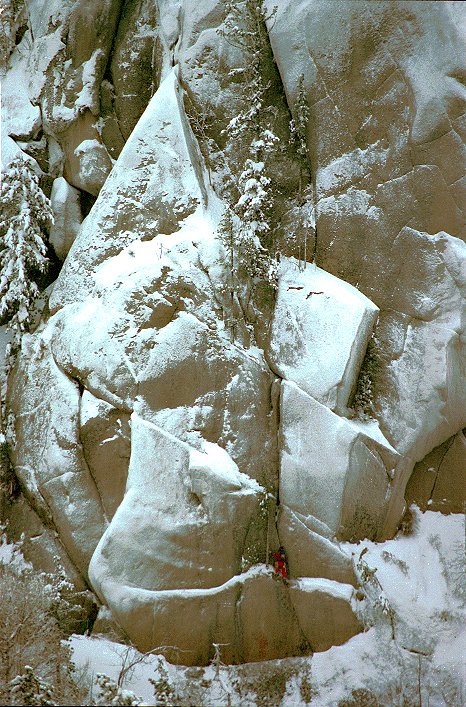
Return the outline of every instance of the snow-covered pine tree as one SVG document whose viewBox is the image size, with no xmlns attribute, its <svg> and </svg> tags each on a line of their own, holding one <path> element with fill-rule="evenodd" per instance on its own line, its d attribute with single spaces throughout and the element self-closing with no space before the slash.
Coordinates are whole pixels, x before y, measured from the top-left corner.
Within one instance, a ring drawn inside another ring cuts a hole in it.
<svg viewBox="0 0 466 707">
<path fill-rule="evenodd" d="M 300 74 L 298 81 L 298 88 L 296 100 L 293 112 L 293 117 L 290 123 L 290 141 L 296 145 L 296 150 L 299 156 L 307 163 L 308 159 L 307 144 L 307 135 L 308 123 L 310 118 L 311 112 L 304 87 L 304 75 Z"/>
<path fill-rule="evenodd" d="M 300 160 L 300 172 L 298 194 L 299 215 L 294 225 L 294 232 L 297 242 L 300 266 L 302 258 L 304 267 L 308 259 L 307 244 L 309 230 L 313 229 L 316 234 L 315 215 L 313 208 L 315 201 L 315 196 L 312 192 L 312 183 L 303 189 L 303 184 L 307 183 L 312 171 L 307 146 L 307 132 L 311 111 L 304 86 L 304 77 L 302 73 L 298 78 L 296 99 L 293 110 L 293 116 L 290 122 L 290 143 L 294 148 Z M 312 255 L 312 262 L 315 258 L 316 238 L 314 238 L 314 251 Z"/>
<path fill-rule="evenodd" d="M 98 693 L 93 703 L 96 705 L 104 705 L 107 707 L 136 707 L 141 704 L 142 700 L 129 690 L 119 687 L 115 681 L 103 674 L 97 674 L 96 679 Z"/>
<path fill-rule="evenodd" d="M 53 690 L 51 686 L 35 674 L 31 666 L 26 665 L 23 674 L 16 676 L 11 682 L 10 692 L 13 697 L 12 704 L 19 705 L 50 707 L 54 707 L 58 704 L 53 700 Z"/>
<path fill-rule="evenodd" d="M 53 218 L 51 203 L 40 187 L 38 179 L 29 164 L 20 158 L 16 158 L 4 173 L 0 193 L 0 323 L 8 322 L 15 335 L 15 344 L 18 345 L 22 335 L 31 326 L 31 312 L 33 303 L 40 293 L 36 281 L 39 275 L 44 272 L 48 262 L 46 240 Z"/>
<path fill-rule="evenodd" d="M 244 0 L 237 3 L 231 2 L 227 4 L 227 18 L 219 32 L 228 43 L 240 49 L 244 57 L 244 67 L 231 70 L 230 75 L 241 79 L 244 107 L 230 122 L 225 131 L 230 143 L 239 146 L 246 146 L 247 154 L 243 168 L 236 182 L 239 198 L 221 224 L 220 235 L 229 253 L 233 280 L 245 275 L 254 282 L 265 281 L 275 287 L 275 260 L 270 256 L 271 238 L 271 223 L 274 201 L 271 180 L 267 173 L 268 162 L 279 140 L 272 131 L 272 120 L 274 109 L 271 102 L 267 102 L 267 93 L 272 84 L 267 77 L 271 54 L 266 24 L 262 0 Z"/>
</svg>

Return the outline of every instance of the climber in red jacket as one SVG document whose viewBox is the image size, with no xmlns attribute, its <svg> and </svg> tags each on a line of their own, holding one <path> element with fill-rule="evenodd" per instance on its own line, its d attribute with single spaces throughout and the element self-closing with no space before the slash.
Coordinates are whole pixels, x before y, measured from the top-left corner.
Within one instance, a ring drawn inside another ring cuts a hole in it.
<svg viewBox="0 0 466 707">
<path fill-rule="evenodd" d="M 284 547 L 280 546 L 279 550 L 274 553 L 273 558 L 273 564 L 276 574 L 281 575 L 286 582 L 288 578 L 287 573 L 287 563 L 285 551 Z"/>
</svg>

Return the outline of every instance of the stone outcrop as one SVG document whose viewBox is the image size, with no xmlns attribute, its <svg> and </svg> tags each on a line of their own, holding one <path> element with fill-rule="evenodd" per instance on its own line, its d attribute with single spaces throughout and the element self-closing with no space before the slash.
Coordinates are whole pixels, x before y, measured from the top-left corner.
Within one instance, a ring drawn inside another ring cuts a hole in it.
<svg viewBox="0 0 466 707">
<path fill-rule="evenodd" d="M 291 258 L 282 269 L 270 330 L 268 345 L 265 350 L 267 361 L 272 370 L 282 378 L 295 383 L 305 392 L 338 414 L 344 414 L 356 385 L 356 380 L 378 313 L 376 306 L 355 288 L 312 265 L 301 266 Z"/>
<path fill-rule="evenodd" d="M 246 102 L 239 76 L 246 56 L 219 34 L 226 12 L 224 0 L 161 2 L 62 2 L 59 8 L 37 0 L 31 3 L 30 28 L 12 54 L 6 79 L 4 150 L 7 160 L 26 142 L 45 139 L 49 156 L 39 162 L 55 180 L 53 198 L 56 220 L 50 241 L 65 262 L 48 301 L 47 316 L 34 333 L 26 336 L 9 384 L 8 405 L 16 420 L 12 459 L 30 504 L 57 533 L 82 582 L 88 581 L 134 643 L 144 651 L 171 642 L 174 662 L 206 664 L 212 657 L 212 643 L 229 644 L 222 659 L 233 662 L 269 659 L 337 646 L 361 629 L 354 600 L 357 581 L 352 560 L 340 541 L 393 536 L 408 502 L 456 512 L 464 495 L 466 404 L 465 294 L 466 290 L 466 188 L 463 6 L 445 3 L 283 1 L 268 23 L 271 52 L 264 66 L 270 86 L 270 126 L 281 145 L 269 169 L 276 196 L 273 215 L 281 256 L 276 297 L 254 301 L 256 282 L 234 291 L 230 259 L 216 231 L 249 149 L 243 139 L 232 141 L 224 130 Z M 286 547 L 292 581 L 289 587 L 273 579 L 266 552 L 280 543 Z M 290 144 L 290 113 L 307 115 L 300 152 Z M 97 199 L 81 226 L 78 201 Z M 357 407 L 364 395 L 372 417 Z M 10 94 L 17 81 L 18 102 Z"/>
<path fill-rule="evenodd" d="M 434 449 L 419 462 L 415 466 L 406 487 L 405 497 L 408 503 L 416 503 L 422 511 L 426 510 L 439 511 L 446 513 L 463 513 L 466 500 L 466 441 L 464 429 Z"/>
<path fill-rule="evenodd" d="M 54 223 L 52 224 L 49 236 L 49 241 L 53 247 L 56 254 L 62 262 L 64 261 L 75 238 L 79 230 L 82 220 L 79 191 L 70 186 L 62 176 L 54 180 L 51 196 L 51 200 L 54 217 Z"/>
</svg>

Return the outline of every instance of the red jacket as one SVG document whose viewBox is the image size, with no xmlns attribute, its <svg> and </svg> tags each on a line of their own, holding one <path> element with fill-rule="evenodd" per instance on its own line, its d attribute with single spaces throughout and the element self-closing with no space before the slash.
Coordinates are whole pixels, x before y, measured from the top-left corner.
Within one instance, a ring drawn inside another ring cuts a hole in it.
<svg viewBox="0 0 466 707">
<path fill-rule="evenodd" d="M 278 551 L 273 554 L 273 563 L 276 573 L 281 573 L 284 578 L 287 578 L 286 565 L 286 557 Z"/>
</svg>

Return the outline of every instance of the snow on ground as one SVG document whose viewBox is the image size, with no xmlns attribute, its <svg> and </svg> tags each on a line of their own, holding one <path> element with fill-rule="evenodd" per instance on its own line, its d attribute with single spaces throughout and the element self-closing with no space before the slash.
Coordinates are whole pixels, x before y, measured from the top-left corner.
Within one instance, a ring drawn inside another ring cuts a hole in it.
<svg viewBox="0 0 466 707">
<path fill-rule="evenodd" d="M 375 572 L 384 594 L 395 611 L 395 642 L 389 621 L 381 619 L 376 625 L 342 645 L 308 658 L 291 658 L 241 666 L 209 666 L 205 668 L 187 668 L 171 665 L 157 655 L 142 656 L 132 649 L 100 637 L 71 636 L 71 642 L 75 662 L 79 670 L 88 664 L 90 677 L 103 672 L 116 681 L 123 664 L 132 658 L 140 661 L 128 673 L 123 685 L 142 699 L 141 704 L 202 705 L 206 707 L 263 705 L 337 707 L 343 701 L 366 691 L 379 701 L 366 703 L 386 707 L 418 707 L 420 688 L 422 705 L 433 707 L 463 707 L 466 703 L 466 595 L 465 518 L 460 514 L 418 513 L 414 533 L 377 544 L 367 540 L 355 545 L 346 544 L 346 549 L 355 554 L 355 562 L 366 547 L 363 559 Z M 167 683 L 172 691 L 163 692 Z M 148 680 L 155 680 L 157 688 Z"/>
</svg>

